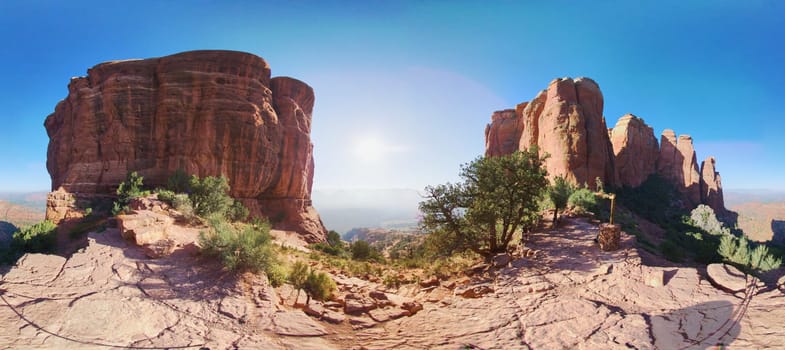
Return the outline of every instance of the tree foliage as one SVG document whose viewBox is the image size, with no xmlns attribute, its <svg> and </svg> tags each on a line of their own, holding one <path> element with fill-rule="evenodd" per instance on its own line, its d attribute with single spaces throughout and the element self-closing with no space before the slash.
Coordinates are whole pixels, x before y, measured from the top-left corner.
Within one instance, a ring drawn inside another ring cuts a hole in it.
<svg viewBox="0 0 785 350">
<path fill-rule="evenodd" d="M 189 185 L 191 191 L 189 195 L 195 214 L 200 216 L 205 217 L 215 214 L 225 215 L 232 204 L 234 200 L 227 194 L 230 188 L 227 179 L 222 176 L 218 177 L 208 176 L 203 178 L 193 175 L 190 180 Z"/>
<path fill-rule="evenodd" d="M 438 242 L 450 251 L 470 250 L 487 257 L 505 251 L 515 232 L 531 230 L 536 224 L 538 216 L 538 203 L 547 184 L 546 171 L 542 166 L 544 159 L 539 156 L 535 148 L 527 151 L 518 151 L 510 155 L 495 157 L 481 157 L 463 166 L 460 175 L 463 181 L 455 184 L 449 183 L 425 188 L 425 200 L 420 203 L 420 209 L 423 214 L 422 228 L 434 236 Z"/>
<path fill-rule="evenodd" d="M 706 205 L 701 204 L 691 211 L 690 219 L 693 225 L 700 228 L 709 233 L 715 235 L 730 235 L 731 233 L 729 229 L 725 227 L 723 223 L 718 220 L 713 209 Z"/>
<path fill-rule="evenodd" d="M 570 197 L 575 190 L 574 186 L 561 176 L 558 176 L 554 178 L 553 184 L 548 187 L 547 195 L 554 207 L 553 225 L 556 226 L 559 211 L 563 210 L 567 205 Z"/>
<path fill-rule="evenodd" d="M 737 238 L 731 235 L 723 235 L 720 240 L 718 252 L 726 261 L 737 265 L 748 271 L 767 271 L 781 267 L 781 259 L 777 258 L 773 255 L 769 253 L 768 248 L 762 244 L 758 245 L 753 249 L 750 248 L 748 239 L 744 237 Z"/>
<path fill-rule="evenodd" d="M 117 200 L 113 203 L 112 214 L 116 215 L 125 210 L 132 199 L 143 196 L 149 193 L 143 190 L 143 177 L 135 171 L 128 174 L 125 181 L 121 182 L 116 190 Z"/>
</svg>

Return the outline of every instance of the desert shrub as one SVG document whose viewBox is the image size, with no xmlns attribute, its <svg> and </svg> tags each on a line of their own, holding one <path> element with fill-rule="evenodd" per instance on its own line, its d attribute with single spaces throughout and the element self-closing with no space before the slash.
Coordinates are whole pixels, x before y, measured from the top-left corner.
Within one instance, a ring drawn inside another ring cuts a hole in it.
<svg viewBox="0 0 785 350">
<path fill-rule="evenodd" d="M 572 184 L 568 182 L 563 176 L 557 176 L 554 180 L 553 184 L 548 187 L 547 192 L 549 198 L 554 207 L 554 213 L 553 222 L 555 227 L 558 216 L 558 212 L 564 209 L 568 203 L 568 201 L 575 189 Z"/>
<path fill-rule="evenodd" d="M 282 285 L 287 281 L 288 276 L 285 268 L 281 265 L 277 264 L 272 264 L 266 271 L 266 275 L 270 283 L 274 287 L 278 287 Z"/>
<path fill-rule="evenodd" d="M 227 193 L 230 188 L 227 180 L 224 176 L 218 177 L 209 176 L 202 178 L 195 176 L 191 177 L 189 185 L 191 191 L 189 197 L 192 203 L 195 214 L 203 217 L 207 217 L 213 214 L 225 215 L 232 204 L 233 200 Z"/>
<path fill-rule="evenodd" d="M 167 189 L 175 193 L 187 193 L 190 188 L 190 178 L 186 172 L 182 169 L 178 169 L 168 178 L 167 185 Z"/>
<path fill-rule="evenodd" d="M 730 235 L 730 230 L 724 226 L 724 224 L 718 220 L 713 209 L 706 205 L 701 204 L 691 211 L 690 218 L 693 225 L 702 229 L 710 234 L 719 235 Z"/>
<path fill-rule="evenodd" d="M 357 260 L 368 260 L 371 256 L 371 247 L 365 240 L 359 240 L 352 243 L 351 247 L 351 251 L 352 259 Z"/>
<path fill-rule="evenodd" d="M 229 208 L 227 212 L 227 218 L 232 221 L 236 222 L 240 222 L 244 221 L 248 218 L 249 214 L 249 209 L 244 206 L 241 202 L 237 200 L 233 200 L 233 201 Z"/>
<path fill-rule="evenodd" d="M 781 267 L 781 260 L 768 252 L 768 247 L 762 244 L 758 245 L 754 248 L 750 248 L 748 239 L 744 237 L 737 238 L 730 235 L 726 235 L 721 237 L 718 253 L 728 262 L 738 266 L 744 270 L 750 272 L 764 272 Z"/>
<path fill-rule="evenodd" d="M 56 243 L 56 232 L 57 226 L 52 222 L 48 220 L 45 220 L 30 226 L 24 227 L 19 231 L 13 234 L 12 245 L 15 249 L 23 252 L 38 253 L 47 253 L 54 250 Z"/>
<path fill-rule="evenodd" d="M 274 265 L 278 263 L 274 252 L 271 246 L 270 225 L 265 223 L 257 225 L 253 224 L 241 225 L 240 230 L 228 223 L 221 216 L 215 215 L 208 218 L 210 229 L 200 233 L 200 244 L 205 255 L 219 258 L 227 270 L 234 271 L 266 272 Z"/>
<path fill-rule="evenodd" d="M 327 238 L 327 243 L 331 245 L 332 246 L 338 246 L 343 244 L 343 242 L 339 233 L 333 230 L 330 230 L 327 235 L 326 240 Z"/>
<path fill-rule="evenodd" d="M 336 289 L 336 284 L 329 275 L 323 272 L 312 271 L 308 275 L 303 289 L 306 293 L 308 297 L 306 304 L 308 304 L 311 298 L 321 301 L 328 300 L 332 295 Z"/>
<path fill-rule="evenodd" d="M 667 239 L 662 241 L 659 245 L 660 252 L 662 253 L 664 257 L 670 261 L 677 262 L 682 262 L 684 259 L 684 253 L 681 247 L 672 241 Z"/>
<path fill-rule="evenodd" d="M 162 201 L 172 206 L 176 195 L 176 192 L 166 189 L 162 189 L 158 188 L 153 191 L 157 194 L 157 198 Z"/>
<path fill-rule="evenodd" d="M 334 246 L 324 242 L 319 242 L 310 245 L 309 248 L 320 251 L 333 256 L 338 256 L 343 257 L 347 256 L 346 252 L 342 246 Z"/>
<path fill-rule="evenodd" d="M 112 215 L 116 215 L 124 211 L 128 210 L 128 205 L 132 199 L 148 195 L 149 192 L 143 190 L 143 177 L 134 171 L 128 174 L 125 181 L 120 183 L 116 191 L 117 199 L 113 204 L 112 211 Z"/>
<path fill-rule="evenodd" d="M 288 282 L 298 291 L 298 300 L 300 291 L 304 289 L 309 275 L 309 266 L 305 263 L 301 261 L 296 261 L 291 267 L 287 277 Z"/>
<path fill-rule="evenodd" d="M 589 212 L 594 213 L 597 211 L 597 199 L 593 192 L 587 188 L 580 188 L 575 190 L 569 195 L 568 202 L 571 207 L 575 208 L 577 212 L 581 213 L 585 213 Z"/>
</svg>

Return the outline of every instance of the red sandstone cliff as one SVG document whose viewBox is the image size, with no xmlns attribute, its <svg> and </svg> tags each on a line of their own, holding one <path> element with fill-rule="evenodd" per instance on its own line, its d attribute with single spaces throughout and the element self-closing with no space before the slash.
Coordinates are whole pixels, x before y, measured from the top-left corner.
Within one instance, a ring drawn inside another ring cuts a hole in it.
<svg viewBox="0 0 785 350">
<path fill-rule="evenodd" d="M 271 78 L 270 67 L 262 58 L 248 53 L 228 51 L 192 51 L 159 58 L 102 63 L 88 70 L 88 76 L 71 79 L 68 95 L 46 119 L 45 126 L 50 139 L 47 164 L 54 190 L 61 188 L 67 193 L 92 194 L 111 194 L 130 171 L 139 171 L 148 186 L 164 186 L 169 176 L 178 168 L 199 176 L 225 176 L 229 179 L 232 196 L 244 202 L 254 213 L 269 217 L 277 228 L 299 231 L 309 241 L 323 240 L 325 229 L 310 200 L 314 163 L 310 136 L 311 116 L 314 100 L 313 89 L 301 81 L 285 77 Z M 49 218 L 59 220 L 66 215 L 52 203 Z"/>
<path fill-rule="evenodd" d="M 669 129 L 664 130 L 659 146 L 652 128 L 641 119 L 631 114 L 623 115 L 612 129 L 607 128 L 603 116 L 603 96 L 597 84 L 589 78 L 565 79 L 552 80 L 547 89 L 540 92 L 532 101 L 519 104 L 515 109 L 494 112 L 485 132 L 486 140 L 486 155 L 493 156 L 508 154 L 535 145 L 551 156 L 545 163 L 550 175 L 562 175 L 576 184 L 588 183 L 593 186 L 595 178 L 600 177 L 605 184 L 633 187 L 639 186 L 651 175 L 656 173 L 671 182 L 682 195 L 685 206 L 692 208 L 702 203 L 711 206 L 718 214 L 725 212 L 720 178 L 715 169 L 714 158 L 706 159 L 699 170 L 691 136 L 681 134 L 678 139 L 674 131 Z"/>
<path fill-rule="evenodd" d="M 519 104 L 515 110 L 507 110 L 494 113 L 491 124 L 486 127 L 486 155 L 500 155 L 507 154 L 536 145 L 542 154 L 550 154 L 545 164 L 550 176 L 561 175 L 573 182 L 581 184 L 588 183 L 593 187 L 598 176 L 606 184 L 616 183 L 613 152 L 603 114 L 603 97 L 598 85 L 593 80 L 586 78 L 566 78 L 554 80 L 530 102 Z"/>
</svg>

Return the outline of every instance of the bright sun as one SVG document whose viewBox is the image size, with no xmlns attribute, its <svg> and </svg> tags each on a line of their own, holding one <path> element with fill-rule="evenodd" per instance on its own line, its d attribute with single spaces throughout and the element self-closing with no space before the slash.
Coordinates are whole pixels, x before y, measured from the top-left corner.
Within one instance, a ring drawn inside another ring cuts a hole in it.
<svg viewBox="0 0 785 350">
<path fill-rule="evenodd" d="M 368 162 L 378 161 L 382 159 L 387 150 L 385 144 L 376 138 L 370 137 L 365 137 L 357 140 L 354 144 L 353 154 L 361 160 Z"/>
</svg>

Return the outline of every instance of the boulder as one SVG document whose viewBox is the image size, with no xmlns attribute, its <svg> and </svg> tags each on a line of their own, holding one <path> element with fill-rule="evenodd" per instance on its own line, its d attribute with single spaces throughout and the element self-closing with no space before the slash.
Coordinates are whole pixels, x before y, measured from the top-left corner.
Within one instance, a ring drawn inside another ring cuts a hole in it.
<svg viewBox="0 0 785 350">
<path fill-rule="evenodd" d="M 715 263 L 707 266 L 707 273 L 709 281 L 716 286 L 721 289 L 728 292 L 733 293 L 741 292 L 745 290 L 747 286 L 747 282 L 746 275 L 735 267 L 730 265 Z"/>
<path fill-rule="evenodd" d="M 129 214 L 122 214 L 117 216 L 118 226 L 121 232 L 122 237 L 132 241 L 139 246 L 143 246 L 153 244 L 159 241 L 167 239 L 167 231 L 174 222 L 174 219 L 170 216 L 149 211 L 140 211 Z"/>
<path fill-rule="evenodd" d="M 52 180 L 52 189 L 62 188 L 65 193 L 88 195 L 112 195 L 129 172 L 137 171 L 149 187 L 165 186 L 169 177 L 178 169 L 197 176 L 226 176 L 231 186 L 231 196 L 240 200 L 250 209 L 252 215 L 262 215 L 271 218 L 276 228 L 297 231 L 309 242 L 323 241 L 327 233 L 311 203 L 311 193 L 314 165 L 310 131 L 314 96 L 312 88 L 300 81 L 286 77 L 271 78 L 270 67 L 264 59 L 248 53 L 215 50 L 186 52 L 164 57 L 101 63 L 88 70 L 86 77 L 73 78 L 69 84 L 68 95 L 46 119 L 45 126 L 50 139 L 47 155 L 47 167 Z M 47 218 L 58 221 L 64 218 L 61 200 L 68 200 L 60 196 L 52 199 Z"/>
<path fill-rule="evenodd" d="M 506 253 L 501 253 L 503 254 L 498 254 L 494 256 L 493 256 L 492 260 L 494 267 L 501 268 L 509 266 L 509 265 L 512 260 L 511 256 L 510 255 Z"/>
</svg>

